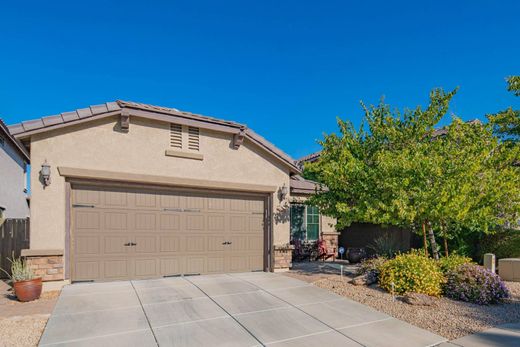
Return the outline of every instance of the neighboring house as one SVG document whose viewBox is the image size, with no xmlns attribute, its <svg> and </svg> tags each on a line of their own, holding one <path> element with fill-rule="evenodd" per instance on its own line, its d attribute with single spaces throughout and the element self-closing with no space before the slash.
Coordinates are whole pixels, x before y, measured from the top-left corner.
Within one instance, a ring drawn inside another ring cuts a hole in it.
<svg viewBox="0 0 520 347">
<path fill-rule="evenodd" d="M 295 191 L 291 177 L 300 173 L 293 159 L 244 125 L 163 107 L 130 102 L 117 101 L 9 126 L 11 132 L 29 148 L 33 169 L 31 173 L 31 248 L 23 252 L 31 264 L 46 263 L 41 271 L 45 280 L 101 281 L 194 274 L 284 269 L 288 267 L 286 246 L 290 241 L 290 213 L 287 207 Z M 322 231 L 329 231 L 328 227 L 321 226 Z"/>
<path fill-rule="evenodd" d="M 29 215 L 29 209 L 27 197 L 27 167 L 29 163 L 29 154 L 20 142 L 12 136 L 4 123 L 0 118 L 0 225 L 6 218 L 27 218 Z"/>
</svg>

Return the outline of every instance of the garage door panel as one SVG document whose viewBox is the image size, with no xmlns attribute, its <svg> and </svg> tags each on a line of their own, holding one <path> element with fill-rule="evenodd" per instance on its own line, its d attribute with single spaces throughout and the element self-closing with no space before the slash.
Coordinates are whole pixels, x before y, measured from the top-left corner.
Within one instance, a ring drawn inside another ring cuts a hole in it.
<svg viewBox="0 0 520 347">
<path fill-rule="evenodd" d="M 87 235 L 81 236 L 76 237 L 74 251 L 75 255 L 79 256 L 86 255 L 95 255 L 101 253 L 101 249 L 100 245 L 101 241 L 101 236 L 95 235 Z"/>
<path fill-rule="evenodd" d="M 208 198 L 207 201 L 208 205 L 207 208 L 209 212 L 215 212 L 224 211 L 226 210 L 226 206 L 227 200 L 223 197 L 211 197 L 213 198 Z"/>
<path fill-rule="evenodd" d="M 127 207 L 128 205 L 128 195 L 129 193 L 123 190 L 116 189 L 118 190 L 114 190 L 104 191 L 104 206 L 111 207 Z"/>
<path fill-rule="evenodd" d="M 186 274 L 220 273 L 225 272 L 262 270 L 264 265 L 264 237 L 263 218 L 264 198 L 218 193 L 162 191 L 140 188 L 120 188 L 73 186 L 72 201 L 83 206 L 73 206 L 71 244 L 72 276 L 73 280 L 109 280 L 135 278 L 145 278 Z"/>
<path fill-rule="evenodd" d="M 202 274 L 207 272 L 206 269 L 205 265 L 207 260 L 207 257 L 203 256 L 189 256 L 185 257 L 185 272 L 183 273 L 190 274 Z"/>
<path fill-rule="evenodd" d="M 186 236 L 185 238 L 185 242 L 184 249 L 188 252 L 205 252 L 205 246 L 206 242 L 205 241 L 206 237 L 202 235 L 195 235 L 191 236 Z"/>
<path fill-rule="evenodd" d="M 119 236 L 104 236 L 104 241 L 103 254 L 110 255 L 114 255 L 118 254 L 122 255 L 126 255 L 129 249 L 128 246 L 124 246 L 130 241 L 126 235 L 121 235 Z"/>
<path fill-rule="evenodd" d="M 111 259 L 103 262 L 104 272 L 104 277 L 108 279 L 113 279 L 128 278 L 130 277 L 129 260 L 125 259 Z"/>
<path fill-rule="evenodd" d="M 135 277 L 152 277 L 157 275 L 158 273 L 157 262 L 159 261 L 155 258 L 148 258 L 146 259 L 135 259 Z"/>
<path fill-rule="evenodd" d="M 263 249 L 263 243 L 264 241 L 262 236 L 258 236 L 254 235 L 255 236 L 249 236 L 248 239 L 248 246 L 247 248 L 251 251 L 256 251 L 261 254 L 261 253 Z"/>
<path fill-rule="evenodd" d="M 156 194 L 154 192 L 150 191 L 151 192 L 135 193 L 135 206 L 138 207 L 144 207 L 151 208 L 158 207 L 157 198 Z"/>
<path fill-rule="evenodd" d="M 205 207 L 205 203 L 206 199 L 205 197 L 197 196 L 191 196 L 187 195 L 189 196 L 185 196 L 184 203 L 184 208 L 189 209 L 194 209 L 203 210 Z"/>
<path fill-rule="evenodd" d="M 76 228 L 86 230 L 100 230 L 100 212 L 94 211 L 88 211 L 81 209 L 75 212 Z"/>
<path fill-rule="evenodd" d="M 180 214 L 161 214 L 160 217 L 160 229 L 163 230 L 178 231 L 180 228 Z"/>
<path fill-rule="evenodd" d="M 156 236 L 135 236 L 134 239 L 135 244 L 133 247 L 136 253 L 157 253 L 159 249 L 157 245 L 158 241 L 158 237 Z"/>
<path fill-rule="evenodd" d="M 207 216 L 207 220 L 208 230 L 211 231 L 219 231 L 224 232 L 226 228 L 226 219 L 225 215 L 217 214 L 211 214 Z"/>
<path fill-rule="evenodd" d="M 263 217 L 261 216 L 255 215 L 249 217 L 249 229 L 247 229 L 251 232 L 262 232 L 263 230 Z"/>
<path fill-rule="evenodd" d="M 201 214 L 191 214 L 185 216 L 186 225 L 185 226 L 186 230 L 195 231 L 204 231 L 206 223 L 205 222 L 205 216 Z"/>
<path fill-rule="evenodd" d="M 239 231 L 243 231 L 247 230 L 248 222 L 248 217 L 245 215 L 231 215 L 230 218 L 230 230 L 233 232 Z"/>
<path fill-rule="evenodd" d="M 135 213 L 135 229 L 136 231 L 147 230 L 155 230 L 156 228 L 156 214 L 154 213 Z"/>
<path fill-rule="evenodd" d="M 75 278 L 77 280 L 90 280 L 100 278 L 101 270 L 100 271 L 101 262 L 94 260 L 89 261 L 87 260 L 80 261 L 76 261 L 74 268 Z"/>
<path fill-rule="evenodd" d="M 160 252 L 164 253 L 171 252 L 179 252 L 180 250 L 181 238 L 178 236 L 160 236 L 159 240 L 160 246 Z"/>
<path fill-rule="evenodd" d="M 161 276 L 168 276 L 181 274 L 183 273 L 181 269 L 181 259 L 178 257 L 173 257 L 171 258 L 161 258 L 159 259 L 160 273 Z"/>
<path fill-rule="evenodd" d="M 207 241 L 207 246 L 206 251 L 209 252 L 216 252 L 221 253 L 225 251 L 227 246 L 223 243 L 225 242 L 227 238 L 223 235 L 218 235 L 216 236 L 208 236 L 206 237 Z"/>
<path fill-rule="evenodd" d="M 125 230 L 125 232 L 128 228 L 128 213 L 120 212 L 104 212 L 104 229 L 107 230 Z"/>
<path fill-rule="evenodd" d="M 208 257 L 207 258 L 207 268 L 206 272 L 209 273 L 221 273 L 225 272 L 225 257 L 223 256 L 218 257 L 212 256 Z"/>
<path fill-rule="evenodd" d="M 176 195 L 169 194 L 169 195 L 164 194 L 160 194 L 160 207 L 163 208 L 181 208 L 180 196 Z"/>
<path fill-rule="evenodd" d="M 101 191 L 96 189 L 77 189 L 75 191 L 73 203 L 75 204 L 94 205 L 99 205 L 101 202 Z"/>
</svg>

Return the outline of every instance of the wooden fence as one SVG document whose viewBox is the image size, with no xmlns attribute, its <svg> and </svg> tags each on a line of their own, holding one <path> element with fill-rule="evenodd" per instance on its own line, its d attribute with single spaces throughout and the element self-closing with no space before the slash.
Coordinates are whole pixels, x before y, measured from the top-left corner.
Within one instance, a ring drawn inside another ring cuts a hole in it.
<svg viewBox="0 0 520 347">
<path fill-rule="evenodd" d="M 0 227 L 0 268 L 10 272 L 10 261 L 6 258 L 20 257 L 21 249 L 29 249 L 30 231 L 30 221 L 28 217 L 27 219 L 6 219 Z M 8 276 L 2 271 L 0 271 L 0 278 L 4 278 Z"/>
</svg>

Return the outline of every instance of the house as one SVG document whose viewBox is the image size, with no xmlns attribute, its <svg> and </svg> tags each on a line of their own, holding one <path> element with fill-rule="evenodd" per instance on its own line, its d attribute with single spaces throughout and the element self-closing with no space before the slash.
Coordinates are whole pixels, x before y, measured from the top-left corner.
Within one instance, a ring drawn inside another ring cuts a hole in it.
<svg viewBox="0 0 520 347">
<path fill-rule="evenodd" d="M 6 218 L 27 218 L 29 215 L 29 207 L 27 197 L 27 173 L 28 165 L 30 161 L 28 152 L 21 143 L 12 136 L 4 122 L 0 118 L 0 214 L 0 226 Z"/>
<path fill-rule="evenodd" d="M 29 149 L 34 169 L 31 173 L 31 233 L 30 248 L 22 253 L 46 280 L 102 281 L 213 273 L 283 270 L 290 266 L 290 208 L 292 196 L 310 194 L 293 189 L 293 178 L 301 172 L 293 159 L 245 125 L 168 108 L 132 102 L 116 101 L 12 125 L 9 130 Z"/>
</svg>

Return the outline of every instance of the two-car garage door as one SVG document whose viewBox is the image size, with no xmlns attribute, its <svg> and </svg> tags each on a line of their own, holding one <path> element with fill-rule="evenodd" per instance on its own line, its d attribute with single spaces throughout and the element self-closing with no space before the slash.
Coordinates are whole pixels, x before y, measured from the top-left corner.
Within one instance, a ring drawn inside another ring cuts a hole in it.
<svg viewBox="0 0 520 347">
<path fill-rule="evenodd" d="M 263 196 L 167 190 L 161 189 L 73 185 L 72 195 L 71 276 L 74 281 L 88 280 L 103 281 L 122 279 L 146 278 L 185 274 L 196 274 L 253 271 L 264 269 L 264 228 L 265 200 Z"/>
</svg>

